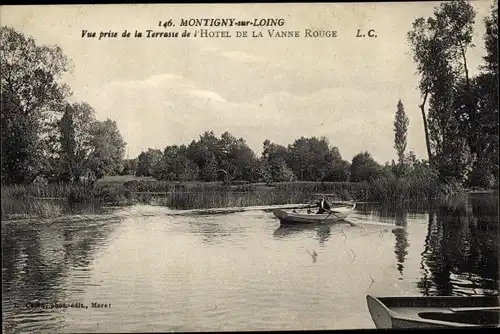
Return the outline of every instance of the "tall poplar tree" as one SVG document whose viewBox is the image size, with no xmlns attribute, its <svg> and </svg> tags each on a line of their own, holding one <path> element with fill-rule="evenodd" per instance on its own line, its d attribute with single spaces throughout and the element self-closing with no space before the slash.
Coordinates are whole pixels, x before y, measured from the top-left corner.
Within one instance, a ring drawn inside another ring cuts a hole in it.
<svg viewBox="0 0 500 334">
<path fill-rule="evenodd" d="M 403 166 L 405 157 L 405 152 L 407 145 L 407 132 L 409 123 L 409 119 L 406 115 L 403 104 L 399 99 L 397 106 L 397 110 L 395 115 L 394 126 L 395 139 L 394 140 L 394 147 L 396 150 L 398 156 L 398 160 L 399 166 Z"/>
</svg>

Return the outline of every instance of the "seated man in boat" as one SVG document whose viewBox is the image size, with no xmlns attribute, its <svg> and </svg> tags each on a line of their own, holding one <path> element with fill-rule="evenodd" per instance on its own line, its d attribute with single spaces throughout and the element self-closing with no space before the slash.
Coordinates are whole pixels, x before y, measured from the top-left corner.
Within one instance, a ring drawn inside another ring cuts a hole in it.
<svg viewBox="0 0 500 334">
<path fill-rule="evenodd" d="M 319 208 L 317 212 L 317 214 L 331 213 L 330 212 L 330 206 L 327 201 L 326 201 L 324 197 L 321 197 L 317 204 L 316 204 Z"/>
</svg>

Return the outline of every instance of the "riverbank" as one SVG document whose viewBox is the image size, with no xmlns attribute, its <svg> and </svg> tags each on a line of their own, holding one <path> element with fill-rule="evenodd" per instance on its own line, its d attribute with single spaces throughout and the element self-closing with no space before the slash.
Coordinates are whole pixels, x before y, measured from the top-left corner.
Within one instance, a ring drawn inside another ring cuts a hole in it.
<svg viewBox="0 0 500 334">
<path fill-rule="evenodd" d="M 132 176 L 105 177 L 92 185 L 55 183 L 46 185 L 24 185 L 2 186 L 1 207 L 2 221 L 13 215 L 37 215 L 41 217 L 52 217 L 61 214 L 51 203 L 64 204 L 67 208 L 61 211 L 73 212 L 81 204 L 96 203 L 94 207 L 107 206 L 124 206 L 136 204 L 153 204 L 181 210 L 259 206 L 280 205 L 298 203 L 306 203 L 316 200 L 320 193 L 335 201 L 380 202 L 400 203 L 410 201 L 427 201 L 463 193 L 465 189 L 452 185 L 438 185 L 416 179 L 414 180 L 391 178 L 380 178 L 371 182 L 286 182 L 270 184 L 262 183 L 242 183 L 225 185 L 221 182 L 176 182 L 158 181 L 151 178 L 140 178 Z"/>
<path fill-rule="evenodd" d="M 51 205 L 56 203 L 67 207 L 62 211 L 71 211 L 79 204 L 97 203 L 96 205 L 126 206 L 136 204 L 154 204 L 180 210 L 277 205 L 309 202 L 314 199 L 314 194 L 319 192 L 331 194 L 333 199 L 340 200 L 351 200 L 355 192 L 344 185 L 326 185 L 310 183 L 301 185 L 270 185 L 261 183 L 257 184 L 224 185 L 217 182 L 209 183 L 193 182 L 183 183 L 143 180 L 138 180 L 119 182 L 112 180 L 103 180 L 91 186 L 62 184 L 16 186 L 2 187 L 1 207 L 3 220 L 12 215 L 37 215 L 41 217 L 50 217 L 61 214 Z"/>
</svg>

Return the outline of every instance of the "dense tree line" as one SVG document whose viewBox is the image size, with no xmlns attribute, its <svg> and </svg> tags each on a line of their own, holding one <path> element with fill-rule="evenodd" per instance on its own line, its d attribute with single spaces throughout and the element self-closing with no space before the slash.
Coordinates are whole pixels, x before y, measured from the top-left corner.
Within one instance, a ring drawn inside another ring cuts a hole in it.
<svg viewBox="0 0 500 334">
<path fill-rule="evenodd" d="M 498 182 L 498 33 L 497 18 L 498 4 L 495 0 L 485 21 L 486 31 L 484 38 L 486 53 L 479 75 L 471 76 L 467 60 L 467 50 L 473 47 L 472 38 L 476 12 L 467 0 L 445 2 L 436 7 L 432 16 L 427 19 L 419 18 L 413 23 L 413 29 L 407 34 L 420 77 L 419 85 L 422 98 L 420 107 L 425 130 L 428 160 L 432 168 L 438 170 L 441 180 L 454 181 L 471 186 L 490 187 Z"/>
<path fill-rule="evenodd" d="M 60 79 L 62 74 L 71 70 L 72 63 L 58 46 L 37 45 L 34 40 L 8 27 L 1 27 L 2 70 L 1 75 L 1 161 L 2 183 L 29 183 L 39 178 L 54 180 L 77 180 L 84 176 L 102 177 L 107 174 L 128 174 L 153 177 L 159 180 L 182 181 L 259 181 L 270 182 L 293 181 L 371 181 L 382 177 L 397 178 L 411 177 L 433 181 L 435 175 L 443 182 L 482 187 L 491 187 L 498 182 L 498 52 L 497 0 L 485 21 L 486 31 L 484 38 L 486 54 L 478 75 L 471 75 L 466 52 L 474 46 L 472 40 L 476 12 L 467 0 L 443 2 L 436 7 L 432 16 L 415 20 L 407 36 L 420 79 L 419 85 L 422 101 L 420 107 L 427 151 L 427 160 L 418 160 L 413 152 L 406 152 L 409 120 L 402 102 L 396 103 L 394 125 L 394 145 L 398 160 L 380 166 L 368 152 L 359 152 L 350 162 L 343 159 L 337 147 L 331 146 L 326 138 L 301 137 L 286 146 L 264 140 L 260 158 L 248 146 L 243 138 L 237 138 L 227 131 L 218 137 L 211 131 L 207 131 L 187 145 L 171 145 L 162 149 L 147 149 L 135 159 L 123 160 L 125 144 L 115 123 L 111 120 L 97 121 L 93 107 L 83 102 L 71 104 L 67 102 L 72 92 Z"/>
<path fill-rule="evenodd" d="M 137 175 L 146 175 L 165 180 L 197 180 L 212 181 L 218 179 L 276 182 L 285 181 L 368 181 L 383 177 L 411 178 L 428 182 L 439 180 L 447 184 L 456 184 L 468 186 L 493 187 L 498 181 L 498 54 L 497 1 L 492 5 L 490 15 L 485 19 L 486 33 L 484 37 L 486 53 L 480 74 L 471 77 L 467 61 L 467 50 L 474 47 L 472 40 L 475 11 L 467 0 L 442 3 L 436 7 L 432 16 L 427 19 L 419 18 L 413 23 L 413 29 L 407 33 L 420 78 L 419 86 L 422 98 L 420 107 L 428 156 L 426 160 L 418 160 L 413 152 L 406 152 L 409 121 L 401 101 L 397 103 L 394 125 L 394 145 L 397 155 L 397 162 L 393 161 L 382 166 L 376 162 L 368 152 L 360 152 L 350 162 L 343 160 L 337 148 L 330 146 L 325 138 L 299 138 L 286 147 L 266 140 L 263 144 L 262 156 L 258 159 L 246 145 L 243 139 L 237 139 L 227 132 L 218 138 L 211 132 L 207 132 L 187 146 L 169 146 L 164 151 L 154 150 L 143 151 L 137 161 Z"/>
<path fill-rule="evenodd" d="M 121 172 L 125 144 L 115 122 L 111 120 L 96 121 L 94 109 L 86 103 L 69 104 L 68 99 L 72 94 L 71 89 L 60 79 L 63 73 L 71 71 L 73 64 L 58 46 L 37 45 L 34 39 L 26 36 L 10 27 L 1 26 L 1 33 L 1 132 L 1 168 L 2 184 L 24 184 L 39 180 L 77 181 L 84 176 L 93 179 L 101 177 L 106 174 L 115 174 Z"/>
<path fill-rule="evenodd" d="M 162 151 L 158 149 L 150 149 L 140 153 L 137 159 L 126 160 L 123 174 L 153 177 L 158 180 L 175 181 L 217 181 L 278 182 L 303 181 L 342 182 L 356 182 L 371 181 L 389 174 L 402 176 L 411 174 L 415 176 L 429 174 L 429 167 L 426 161 L 417 159 L 414 152 L 405 153 L 406 133 L 408 122 L 401 100 L 398 102 L 395 125 L 398 119 L 403 119 L 406 126 L 400 134 L 395 136 L 395 146 L 401 149 L 397 152 L 401 158 L 397 163 L 393 161 L 384 165 L 377 163 L 369 152 L 359 152 L 349 162 L 343 159 L 337 147 L 331 146 L 326 138 L 310 138 L 300 137 L 287 146 L 273 143 L 266 139 L 263 144 L 260 158 L 248 147 L 244 139 L 235 137 L 226 131 L 218 137 L 211 131 L 204 132 L 198 140 L 194 140 L 188 145 L 176 145 L 168 146 Z"/>
<path fill-rule="evenodd" d="M 326 138 L 299 138 L 287 147 L 265 140 L 263 146 L 261 157 L 257 156 L 247 145 L 243 138 L 237 138 L 227 132 L 221 134 L 220 139 L 211 130 L 201 134 L 198 140 L 194 140 L 188 145 L 179 145 L 167 146 L 163 151 L 156 149 L 149 149 L 141 153 L 136 160 L 129 160 L 127 169 L 123 174 L 134 174 L 138 176 L 151 176 L 159 180 L 180 181 L 218 181 L 278 182 L 291 181 L 363 181 L 375 178 L 382 173 L 383 167 L 376 162 L 368 152 L 362 152 L 355 156 L 351 162 L 343 160 L 337 147 L 331 147 Z"/>
</svg>

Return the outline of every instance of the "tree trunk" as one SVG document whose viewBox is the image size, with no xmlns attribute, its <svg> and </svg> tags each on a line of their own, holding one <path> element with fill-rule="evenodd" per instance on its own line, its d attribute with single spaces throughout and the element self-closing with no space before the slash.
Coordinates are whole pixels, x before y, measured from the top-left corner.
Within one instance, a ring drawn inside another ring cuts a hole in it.
<svg viewBox="0 0 500 334">
<path fill-rule="evenodd" d="M 469 90 L 470 88 L 469 74 L 467 64 L 466 55 L 464 47 L 461 45 L 460 45 L 462 57 L 463 57 L 464 67 L 465 74 L 466 80 L 467 89 Z"/>
<path fill-rule="evenodd" d="M 460 43 L 460 47 L 463 60 L 466 82 L 467 98 L 466 102 L 468 105 L 468 109 L 469 118 L 471 122 L 471 129 L 468 140 L 469 147 L 474 158 L 477 158 L 478 152 L 478 142 L 476 134 L 477 132 L 477 110 L 476 110 L 472 95 L 468 69 L 467 64 L 466 53 L 464 48 Z"/>
<path fill-rule="evenodd" d="M 425 111 L 425 105 L 428 95 L 428 91 L 426 91 L 424 97 L 422 104 L 419 106 L 421 110 L 424 127 L 425 135 L 426 145 L 428 156 L 429 163 L 432 164 L 433 162 L 432 152 L 431 152 L 429 135 L 427 121 Z"/>
</svg>

